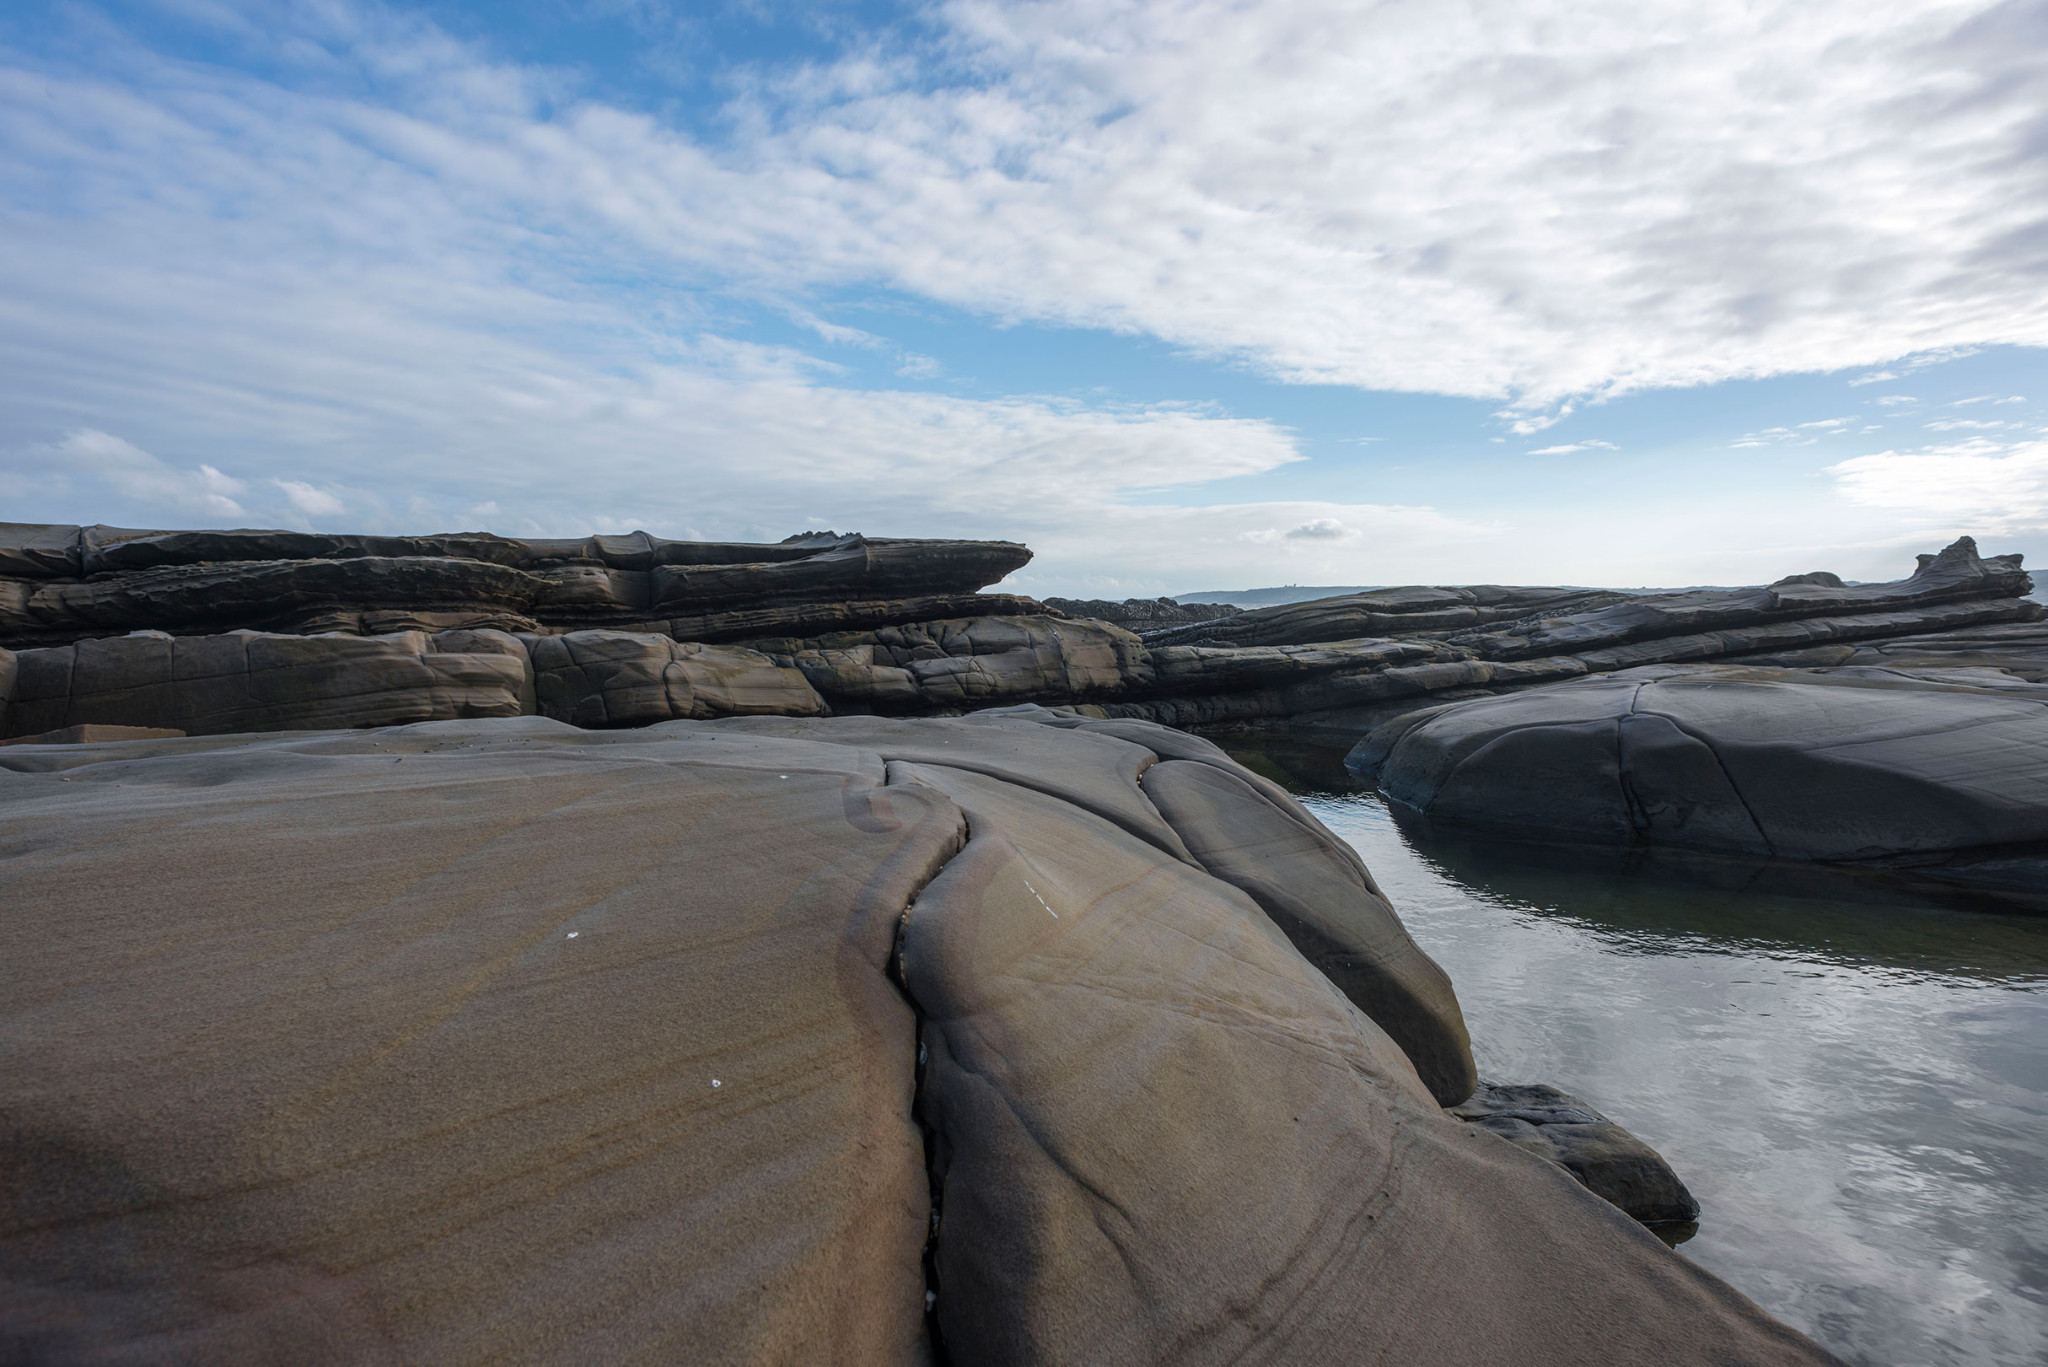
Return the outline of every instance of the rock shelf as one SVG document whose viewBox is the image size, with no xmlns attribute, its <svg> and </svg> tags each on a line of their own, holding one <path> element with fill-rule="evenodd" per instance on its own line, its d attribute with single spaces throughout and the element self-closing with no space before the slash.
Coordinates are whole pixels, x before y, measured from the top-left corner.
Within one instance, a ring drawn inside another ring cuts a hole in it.
<svg viewBox="0 0 2048 1367">
<path fill-rule="evenodd" d="M 0 1334 L 20 1360 L 330 1364 L 835 1363 L 1287 1363 L 1813 1365 L 1836 1361 L 1624 1215 L 1649 1150 L 1551 1089 L 1475 1089 L 1458 1002 L 1347 848 L 1291 799 L 1198 739 L 1151 725 L 1023 709 L 955 720 L 762 716 L 595 731 L 527 715 L 383 728 L 0 747 L 10 951 L 0 958 L 0 1059 L 9 1082 L 0 1197 Z"/>
</svg>

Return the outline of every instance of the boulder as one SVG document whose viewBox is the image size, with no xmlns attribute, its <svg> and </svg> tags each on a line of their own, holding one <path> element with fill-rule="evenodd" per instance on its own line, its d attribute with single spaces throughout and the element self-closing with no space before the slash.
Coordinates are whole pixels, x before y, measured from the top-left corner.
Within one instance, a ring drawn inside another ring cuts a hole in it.
<svg viewBox="0 0 2048 1367">
<path fill-rule="evenodd" d="M 1583 1101 L 1547 1084 L 1480 1084 L 1468 1100 L 1449 1109 L 1454 1114 L 1564 1168 L 1590 1190 L 1645 1225 L 1668 1228 L 1673 1236 L 1687 1235 L 1700 1217 L 1701 1206 L 1661 1155 Z"/>
<path fill-rule="evenodd" d="M 1351 767 L 1376 779 L 1389 801 L 1413 816 L 1517 839 L 1667 845 L 1745 855 L 1889 865 L 1969 882 L 1968 866 L 1989 859 L 2010 887 L 1998 895 L 2035 895 L 2029 850 L 2048 838 L 2048 688 L 1994 672 L 1927 676 L 1887 669 L 1810 670 L 1710 665 L 1639 668 L 1550 687 L 1424 709 L 1387 722 L 1352 753 Z"/>
</svg>

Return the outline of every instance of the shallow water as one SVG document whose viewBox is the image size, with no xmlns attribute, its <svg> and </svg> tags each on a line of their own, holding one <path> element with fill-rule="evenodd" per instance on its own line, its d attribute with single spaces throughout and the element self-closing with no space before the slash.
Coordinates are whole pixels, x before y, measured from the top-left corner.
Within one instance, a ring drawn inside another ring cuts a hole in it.
<svg viewBox="0 0 2048 1367">
<path fill-rule="evenodd" d="M 1482 1075 L 1493 1081 L 1550 1081 L 1588 1100 L 1666 1155 L 1705 1207 L 1698 1235 L 1679 1249 L 1855 1364 L 2035 1364 L 2048 1362 L 2048 917 L 1973 914 L 1823 877 L 1707 861 L 1631 861 L 1598 853 L 1474 845 L 1401 829 L 1374 792 L 1349 781 L 1327 756 L 1240 737 L 1217 737 L 1233 753 L 1294 789 L 1319 817 L 1360 851 L 1418 941 L 1451 973 L 1467 1018 Z"/>
</svg>

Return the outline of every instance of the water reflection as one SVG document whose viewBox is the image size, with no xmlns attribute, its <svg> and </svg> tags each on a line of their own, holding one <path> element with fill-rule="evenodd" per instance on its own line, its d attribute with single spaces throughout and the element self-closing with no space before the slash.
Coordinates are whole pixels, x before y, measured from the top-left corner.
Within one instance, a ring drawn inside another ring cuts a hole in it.
<svg viewBox="0 0 2048 1367">
<path fill-rule="evenodd" d="M 1631 858 L 1618 852 L 1560 851 L 1442 839 L 1399 827 L 1380 800 L 1342 771 L 1339 755 L 1275 738 L 1227 737 L 1225 747 L 1292 790 L 1362 853 L 1421 944 L 1450 971 L 1471 1026 L 1482 1073 L 1500 1079 L 1551 1081 L 1587 1099 L 1664 1152 L 1706 1206 L 1699 1234 L 1681 1250 L 1855 1363 L 2016 1364 L 2048 1362 L 2048 918 L 1969 914 L 1858 883 L 1729 861 Z"/>
</svg>

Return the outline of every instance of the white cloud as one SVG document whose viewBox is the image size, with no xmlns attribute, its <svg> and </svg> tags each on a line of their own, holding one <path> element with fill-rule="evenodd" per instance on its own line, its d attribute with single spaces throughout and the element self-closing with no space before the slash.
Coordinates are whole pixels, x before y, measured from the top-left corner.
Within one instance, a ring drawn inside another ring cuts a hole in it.
<svg viewBox="0 0 2048 1367">
<path fill-rule="evenodd" d="M 1857 420 L 1850 418 L 1831 418 L 1833 419 L 1811 421 L 1798 424 L 1800 429 L 1815 429 L 1828 430 L 1839 429 L 1847 426 Z"/>
<path fill-rule="evenodd" d="M 329 517 L 339 515 L 346 511 L 346 505 L 338 496 L 307 483 L 287 480 L 275 480 L 276 486 L 285 493 L 291 506 L 299 512 L 309 517 Z"/>
<path fill-rule="evenodd" d="M 1864 386 L 1872 384 L 1894 381 L 1900 378 L 1897 372 L 1890 370 L 1884 370 L 1852 379 L 1847 383 L 1852 387 Z"/>
<path fill-rule="evenodd" d="M 1981 535 L 2007 535 L 2048 524 L 2048 441 L 2003 444 L 1980 438 L 1914 452 L 1889 451 L 1855 458 L 1827 468 L 1850 503 L 1873 507 L 1904 510 L 1930 524 L 1965 525 Z"/>
<path fill-rule="evenodd" d="M 1929 422 L 1923 425 L 1928 429 L 1939 431 L 1962 430 L 2002 430 L 2022 427 L 2021 423 L 1984 420 L 1954 419 L 1943 419 Z"/>
<path fill-rule="evenodd" d="M 1594 398 L 1635 388 L 1911 359 L 1850 383 L 1887 381 L 1985 342 L 2048 343 L 2048 312 L 2026 236 L 2039 211 L 2019 162 L 2044 97 L 2035 11 L 1976 3 L 1480 3 L 1164 0 L 1146 6 L 953 0 L 928 11 L 936 41 L 747 85 L 718 144 L 581 94 L 566 75 L 497 65 L 420 22 L 340 1 L 290 10 L 221 0 L 270 70 L 308 72 L 308 91 L 105 43 L 105 79 L 8 53 L 0 71 L 0 481 L 81 507 L 104 494 L 154 517 L 339 516 L 367 529 L 424 530 L 475 517 L 509 533 L 643 526 L 671 535 L 784 536 L 811 514 L 878 533 L 1022 536 L 1067 572 L 1140 580 L 1328 574 L 1336 583 L 1503 574 L 1470 558 L 1501 539 L 1489 519 L 1385 502 L 1210 503 L 1213 481 L 1270 472 L 1298 456 L 1290 431 L 1209 407 L 1091 405 L 1031 394 L 984 400 L 848 388 L 847 371 L 800 348 L 733 341 L 727 313 L 743 305 L 915 369 L 894 342 L 819 316 L 835 288 L 883 285 L 1010 320 L 1124 329 L 1294 379 L 1494 397 L 1517 434 L 1542 432 Z M 51 473 L 58 435 L 83 426 L 132 453 Z M 1328 518 L 1356 536 L 1292 536 Z M 1778 428 L 1737 445 L 1803 441 Z"/>
<path fill-rule="evenodd" d="M 1889 407 L 1919 402 L 1914 396 L 1895 394 L 1880 397 L 1874 401 L 1877 405 Z"/>
<path fill-rule="evenodd" d="M 346 216 L 413 215 L 392 200 L 408 172 L 431 179 L 431 201 L 543 223 L 584 247 L 784 289 L 873 280 L 998 316 L 1137 330 L 1297 379 L 1515 399 L 1518 419 L 1540 425 L 1565 396 L 1874 362 L 1911 353 L 1931 365 L 1991 342 L 2048 343 L 2048 298 L 2037 288 L 2037 203 L 2022 165 L 2048 85 L 2048 31 L 2037 7 L 1977 0 L 1788 0 L 1745 6 L 1683 0 L 1648 7 L 1614 0 L 1392 0 L 1363 11 L 1328 0 L 1163 0 L 1142 6 L 954 0 L 929 12 L 945 41 L 921 52 L 881 50 L 748 88 L 729 144 L 703 145 L 643 115 L 585 99 L 540 118 L 542 76 L 487 63 L 417 25 L 350 14 L 353 42 L 382 56 L 397 108 L 291 95 L 184 71 L 150 94 L 148 146 L 171 184 L 251 143 L 309 178 L 353 143 L 384 164 L 382 192 Z M 13 132 L 75 149 L 82 122 L 121 103 L 111 92 L 71 90 L 51 101 L 40 75 L 13 80 Z"/>
<path fill-rule="evenodd" d="M 174 467 L 123 438 L 90 427 L 73 430 L 56 443 L 29 447 L 17 456 L 15 484 L 18 490 L 39 492 L 52 487 L 65 488 L 79 481 L 101 485 L 122 500 L 216 518 L 244 517 L 244 509 L 234 496 L 245 492 L 245 484 L 207 463 L 185 468 Z"/>
<path fill-rule="evenodd" d="M 1613 451 L 1620 449 L 1615 444 L 1599 440 L 1588 439 L 1576 443 L 1555 445 L 1532 450 L 1528 454 L 1538 456 L 1566 454 L 1591 449 L 1597 449 Z"/>
</svg>

